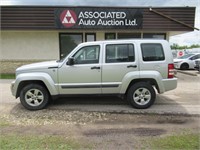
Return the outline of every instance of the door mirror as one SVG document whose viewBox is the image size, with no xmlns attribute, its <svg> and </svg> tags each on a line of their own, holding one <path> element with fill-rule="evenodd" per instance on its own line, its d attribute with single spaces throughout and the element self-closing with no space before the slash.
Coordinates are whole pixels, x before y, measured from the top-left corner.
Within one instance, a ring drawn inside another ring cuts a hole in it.
<svg viewBox="0 0 200 150">
<path fill-rule="evenodd" d="M 68 59 L 67 65 L 71 65 L 69 66 L 74 65 L 74 58 L 70 57 L 72 58 L 68 58 Z"/>
</svg>

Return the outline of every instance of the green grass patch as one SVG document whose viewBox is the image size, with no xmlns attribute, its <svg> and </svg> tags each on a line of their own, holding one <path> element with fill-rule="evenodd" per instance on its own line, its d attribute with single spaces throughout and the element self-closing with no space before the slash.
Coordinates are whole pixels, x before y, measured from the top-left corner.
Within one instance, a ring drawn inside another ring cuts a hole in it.
<svg viewBox="0 0 200 150">
<path fill-rule="evenodd" d="M 15 74 L 0 74 L 0 79 L 15 79 Z"/>
<path fill-rule="evenodd" d="M 190 133 L 192 134 L 185 134 L 169 136 L 154 140 L 153 139 L 152 145 L 152 149 L 156 149 L 169 150 L 199 150 L 200 148 L 199 141 L 200 143 L 200 135 L 196 133 L 194 134 Z"/>
<path fill-rule="evenodd" d="M 2 120 L 0 120 L 0 127 L 5 127 L 10 126 L 10 123 L 6 121 Z"/>
<path fill-rule="evenodd" d="M 42 149 L 51 150 L 64 150 L 62 149 L 69 150 L 73 150 L 85 148 L 86 149 L 91 149 L 91 145 L 89 148 L 89 146 L 84 144 L 84 145 L 74 140 L 65 138 L 60 136 L 51 136 L 25 135 L 19 136 L 21 135 L 1 135 L 0 138 L 0 149 L 3 150 L 13 149 L 18 150 L 33 150 L 31 149 L 38 150 Z"/>
</svg>

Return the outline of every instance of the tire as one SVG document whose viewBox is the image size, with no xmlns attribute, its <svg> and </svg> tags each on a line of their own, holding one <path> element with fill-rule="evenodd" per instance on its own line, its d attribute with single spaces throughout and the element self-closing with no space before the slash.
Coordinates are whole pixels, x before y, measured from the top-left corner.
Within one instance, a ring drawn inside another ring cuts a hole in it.
<svg viewBox="0 0 200 150">
<path fill-rule="evenodd" d="M 189 65 L 187 63 L 183 63 L 180 67 L 181 70 L 185 70 L 189 69 Z"/>
<path fill-rule="evenodd" d="M 148 108 L 154 103 L 156 96 L 155 90 L 154 89 L 149 83 L 143 82 L 139 82 L 135 84 L 130 87 L 127 94 L 127 99 L 131 105 L 135 108 L 140 109 L 144 109 Z"/>
<path fill-rule="evenodd" d="M 44 108 L 48 105 L 49 101 L 49 94 L 46 88 L 38 84 L 30 84 L 26 86 L 21 90 L 20 95 L 20 99 L 21 103 L 26 109 L 31 110 L 39 110 Z"/>
</svg>

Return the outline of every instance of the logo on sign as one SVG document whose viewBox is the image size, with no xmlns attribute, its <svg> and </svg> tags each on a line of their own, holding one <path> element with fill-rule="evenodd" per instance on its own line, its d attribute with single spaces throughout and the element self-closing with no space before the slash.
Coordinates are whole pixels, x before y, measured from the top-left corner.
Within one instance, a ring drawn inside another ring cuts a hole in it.
<svg viewBox="0 0 200 150">
<path fill-rule="evenodd" d="M 60 20 L 63 25 L 68 28 L 74 26 L 76 24 L 77 18 L 76 13 L 74 11 L 70 10 L 65 10 L 61 13 L 60 18 Z"/>
</svg>

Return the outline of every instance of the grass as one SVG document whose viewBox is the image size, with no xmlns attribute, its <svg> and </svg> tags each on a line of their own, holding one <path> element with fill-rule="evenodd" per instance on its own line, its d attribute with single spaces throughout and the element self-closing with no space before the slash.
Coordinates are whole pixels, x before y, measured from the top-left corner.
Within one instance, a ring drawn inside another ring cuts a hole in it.
<svg viewBox="0 0 200 150">
<path fill-rule="evenodd" d="M 159 139 L 153 140 L 152 145 L 152 149 L 156 149 L 169 150 L 199 150 L 200 148 L 199 141 L 200 143 L 200 135 L 197 133 L 192 133 L 188 134 L 175 135 L 164 137 Z"/>
<path fill-rule="evenodd" d="M 0 79 L 15 79 L 15 74 L 0 74 Z"/>
<path fill-rule="evenodd" d="M 1 135 L 0 138 L 0 149 L 3 150 L 13 149 L 18 150 L 38 150 L 42 149 L 51 150 L 64 150 L 62 149 L 69 150 L 74 150 L 83 148 L 90 149 L 91 149 L 91 146 L 81 144 L 78 142 L 71 139 L 67 139 L 63 137 L 57 136 L 51 136 L 25 135 L 20 136 L 18 135 Z"/>
<path fill-rule="evenodd" d="M 11 126 L 10 125 L 10 123 L 4 120 L 0 120 L 0 128 L 3 127 Z M 0 117 L 0 119 L 1 119 L 1 118 Z"/>
</svg>

